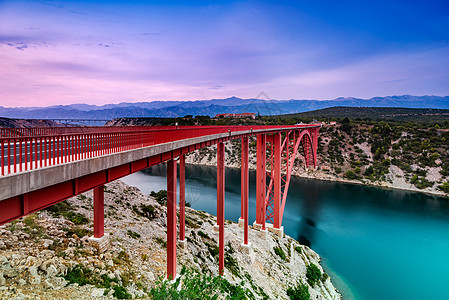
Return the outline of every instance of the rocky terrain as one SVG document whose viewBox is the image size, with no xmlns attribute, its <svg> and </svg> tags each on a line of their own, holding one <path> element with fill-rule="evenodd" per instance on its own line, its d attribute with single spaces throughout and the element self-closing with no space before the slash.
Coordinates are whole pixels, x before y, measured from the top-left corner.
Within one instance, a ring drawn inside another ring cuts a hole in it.
<svg viewBox="0 0 449 300">
<path fill-rule="evenodd" d="M 106 251 L 100 252 L 87 240 L 92 234 L 93 221 L 92 191 L 79 195 L 39 212 L 0 226 L 0 299 L 75 299 L 152 298 L 165 283 L 158 280 L 166 275 L 166 208 L 162 202 L 142 193 L 138 189 L 117 181 L 105 186 L 105 231 L 109 238 L 109 245 Z M 248 299 L 289 299 L 286 293 L 287 289 L 302 283 L 303 288 L 307 290 L 311 299 L 342 299 L 319 264 L 320 258 L 316 253 L 288 236 L 281 238 L 269 232 L 266 239 L 261 238 L 257 229 L 249 229 L 250 250 L 248 254 L 241 246 L 243 231 L 237 224 L 227 221 L 225 227 L 225 266 L 224 281 L 229 290 L 244 289 Z M 178 244 L 177 250 L 179 279 L 187 286 L 187 280 L 194 274 L 202 274 L 216 278 L 218 271 L 218 235 L 213 229 L 217 218 L 204 212 L 186 208 L 186 248 Z M 314 267 L 319 276 L 312 280 L 309 273 Z"/>
</svg>

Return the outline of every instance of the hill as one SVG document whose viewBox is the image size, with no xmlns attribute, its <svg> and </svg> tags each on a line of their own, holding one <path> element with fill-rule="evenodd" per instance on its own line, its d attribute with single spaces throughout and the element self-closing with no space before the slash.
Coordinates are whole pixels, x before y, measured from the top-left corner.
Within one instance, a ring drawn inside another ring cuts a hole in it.
<svg viewBox="0 0 449 300">
<path fill-rule="evenodd" d="M 406 122 L 410 121 L 424 123 L 430 122 L 432 123 L 449 121 L 449 109 L 416 108 L 403 108 L 381 107 L 346 107 L 339 106 L 294 114 L 283 115 L 279 117 L 307 119 L 342 119 L 346 117 L 350 119 L 355 119 L 401 121 Z"/>
<path fill-rule="evenodd" d="M 0 118 L 0 129 L 1 127 L 8 128 L 19 128 L 40 127 L 64 127 L 67 126 L 60 123 L 49 120 L 24 119 L 18 119 Z"/>
</svg>

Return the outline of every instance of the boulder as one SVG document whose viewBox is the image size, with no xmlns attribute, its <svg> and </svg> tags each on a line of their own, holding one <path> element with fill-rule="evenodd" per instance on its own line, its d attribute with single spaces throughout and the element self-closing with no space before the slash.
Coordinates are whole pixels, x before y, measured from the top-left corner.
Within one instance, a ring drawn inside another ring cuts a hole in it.
<svg viewBox="0 0 449 300">
<path fill-rule="evenodd" d="M 6 279 L 4 277 L 3 273 L 0 273 L 0 286 L 4 286 L 6 283 Z"/>
<path fill-rule="evenodd" d="M 49 246 L 53 245 L 53 240 L 48 239 L 44 239 L 42 240 L 43 242 L 43 246 L 44 248 L 48 248 Z"/>
<path fill-rule="evenodd" d="M 46 280 L 44 280 L 43 284 L 44 288 L 49 289 L 54 289 L 53 283 L 52 285 L 48 280 L 47 278 Z"/>
<path fill-rule="evenodd" d="M 102 297 L 104 294 L 105 289 L 103 288 L 95 288 L 94 290 L 93 288 L 93 292 L 92 290 L 91 296 L 96 298 L 98 297 Z"/>
<path fill-rule="evenodd" d="M 58 272 L 55 266 L 53 265 L 51 265 L 47 268 L 46 273 L 47 271 L 46 277 L 49 278 L 53 277 L 58 274 Z"/>
</svg>

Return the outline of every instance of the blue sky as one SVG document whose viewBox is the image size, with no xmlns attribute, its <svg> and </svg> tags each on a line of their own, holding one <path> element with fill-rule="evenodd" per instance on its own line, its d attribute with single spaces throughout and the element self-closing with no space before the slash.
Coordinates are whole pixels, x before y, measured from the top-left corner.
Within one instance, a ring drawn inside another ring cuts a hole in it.
<svg viewBox="0 0 449 300">
<path fill-rule="evenodd" d="M 0 106 L 29 106 L 80 103 L 101 104 L 127 101 L 184 100 L 236 97 L 251 98 L 264 91 L 272 99 L 331 99 L 339 97 L 368 97 L 403 94 L 424 95 L 449 95 L 449 1 L 309 1 L 305 2 L 267 1 L 197 1 L 193 3 L 177 1 L 0 1 Z"/>
</svg>

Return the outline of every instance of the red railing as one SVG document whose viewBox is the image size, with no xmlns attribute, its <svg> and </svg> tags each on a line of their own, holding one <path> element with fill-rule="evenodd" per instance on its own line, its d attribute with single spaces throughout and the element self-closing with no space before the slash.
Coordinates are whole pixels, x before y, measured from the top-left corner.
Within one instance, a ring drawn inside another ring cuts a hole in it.
<svg viewBox="0 0 449 300">
<path fill-rule="evenodd" d="M 19 128 L 0 128 L 0 137 L 30 137 L 55 135 L 68 134 L 82 134 L 93 133 L 120 132 L 137 132 L 148 131 L 148 128 L 153 128 L 153 130 L 160 130 L 171 129 L 176 126 L 151 126 L 153 127 L 145 126 L 113 126 L 109 127 L 89 126 L 84 127 L 41 127 Z M 181 128 L 187 127 L 191 128 L 195 126 L 184 126 Z"/>
<path fill-rule="evenodd" d="M 302 125 L 298 126 L 184 126 L 180 127 L 174 126 L 157 126 L 100 127 L 76 127 L 14 128 L 1 128 L 0 146 L 1 168 L 1 176 L 69 162 L 150 146 L 185 139 L 223 133 L 262 129 L 269 130 L 274 129 L 285 130 L 295 128 L 302 128 L 315 127 L 320 125 Z"/>
</svg>

